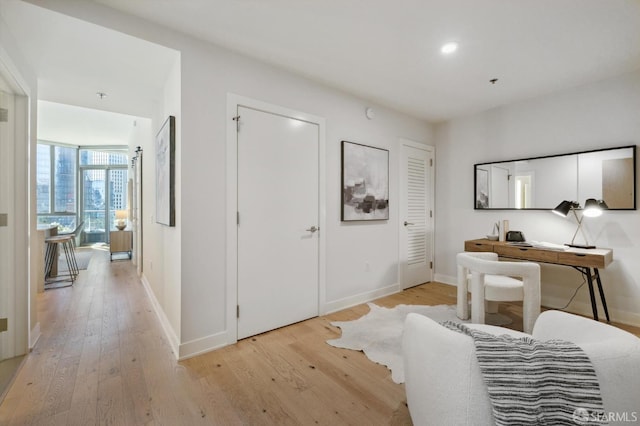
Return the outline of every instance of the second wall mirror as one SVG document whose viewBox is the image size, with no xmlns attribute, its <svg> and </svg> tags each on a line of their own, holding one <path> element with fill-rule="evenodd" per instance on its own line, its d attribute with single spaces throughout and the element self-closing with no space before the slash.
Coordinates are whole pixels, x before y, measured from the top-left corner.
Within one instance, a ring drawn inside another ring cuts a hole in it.
<svg viewBox="0 0 640 426">
<path fill-rule="evenodd" d="M 636 145 L 627 146 L 549 156 L 474 164 L 475 190 L 474 209 L 552 209 L 564 200 L 573 200 L 583 204 L 587 198 L 603 199 L 611 210 L 636 210 L 635 192 L 636 174 Z"/>
</svg>

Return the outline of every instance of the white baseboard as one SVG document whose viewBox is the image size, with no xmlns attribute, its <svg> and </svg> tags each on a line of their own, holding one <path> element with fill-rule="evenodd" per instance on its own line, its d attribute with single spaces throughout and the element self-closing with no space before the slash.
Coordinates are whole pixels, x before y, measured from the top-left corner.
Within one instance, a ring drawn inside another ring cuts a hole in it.
<svg viewBox="0 0 640 426">
<path fill-rule="evenodd" d="M 222 332 L 180 344 L 178 360 L 180 361 L 213 351 L 229 345 L 229 337 L 227 332 Z"/>
<path fill-rule="evenodd" d="M 608 305 L 610 320 L 614 322 L 640 327 L 640 314 L 631 312 L 613 309 Z M 590 303 L 578 301 L 574 301 L 563 311 L 593 318 L 593 311 Z M 562 298 L 546 296 L 542 295 L 541 303 L 544 307 L 552 309 L 559 309 L 566 304 L 566 300 Z M 602 306 L 598 300 L 597 304 L 598 314 L 599 321 L 606 321 L 606 317 Z"/>
<path fill-rule="evenodd" d="M 348 297 L 334 301 L 325 303 L 324 307 L 321 308 L 320 315 L 325 315 L 355 306 L 364 303 L 369 302 L 375 299 L 397 293 L 401 291 L 399 283 L 396 283 L 389 286 L 382 288 Z"/>
<path fill-rule="evenodd" d="M 29 335 L 29 350 L 33 350 L 38 341 L 41 336 L 40 322 L 37 322 L 36 324 L 30 332 Z"/>
<path fill-rule="evenodd" d="M 179 358 L 179 340 L 155 295 L 144 273 L 140 278 L 144 288 L 152 304 L 155 313 L 161 324 L 166 337 L 177 359 Z"/>
<path fill-rule="evenodd" d="M 450 276 L 436 273 L 434 276 L 434 281 L 445 284 L 451 285 L 457 287 L 457 277 L 453 276 Z"/>
</svg>

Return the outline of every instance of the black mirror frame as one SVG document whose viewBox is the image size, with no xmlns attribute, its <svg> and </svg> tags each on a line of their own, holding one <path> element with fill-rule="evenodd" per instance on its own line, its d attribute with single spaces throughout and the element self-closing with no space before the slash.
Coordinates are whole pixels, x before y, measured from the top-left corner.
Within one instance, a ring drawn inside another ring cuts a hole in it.
<svg viewBox="0 0 640 426">
<path fill-rule="evenodd" d="M 598 149 L 575 152 L 542 156 L 486 162 L 474 164 L 474 172 L 473 198 L 474 210 L 485 211 L 514 210 L 553 210 L 553 207 L 547 208 L 530 208 L 522 209 L 510 207 L 500 208 L 478 207 L 477 185 L 478 185 L 477 177 L 478 166 L 490 165 L 493 164 L 532 160 L 533 160 L 583 154 L 621 149 L 632 148 L 633 168 L 633 208 L 609 208 L 608 210 L 637 210 L 636 184 L 637 182 L 637 172 L 636 145 L 627 145 L 625 146 L 620 146 Z"/>
</svg>

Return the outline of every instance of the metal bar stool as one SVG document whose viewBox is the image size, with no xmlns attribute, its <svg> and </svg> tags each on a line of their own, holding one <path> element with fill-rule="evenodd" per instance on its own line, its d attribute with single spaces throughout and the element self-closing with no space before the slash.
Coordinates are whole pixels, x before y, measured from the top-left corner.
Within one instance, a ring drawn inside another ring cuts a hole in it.
<svg viewBox="0 0 640 426">
<path fill-rule="evenodd" d="M 72 285 L 79 273 L 73 242 L 73 234 L 63 235 L 52 236 L 45 239 L 45 243 L 47 243 L 47 248 L 45 256 L 45 289 L 50 288 L 57 288 L 64 287 L 57 283 L 68 281 L 68 286 Z M 64 253 L 69 273 L 57 276 L 64 278 L 52 279 L 50 275 L 53 263 L 57 259 L 56 252 L 59 252 L 59 246 L 61 246 Z"/>
</svg>

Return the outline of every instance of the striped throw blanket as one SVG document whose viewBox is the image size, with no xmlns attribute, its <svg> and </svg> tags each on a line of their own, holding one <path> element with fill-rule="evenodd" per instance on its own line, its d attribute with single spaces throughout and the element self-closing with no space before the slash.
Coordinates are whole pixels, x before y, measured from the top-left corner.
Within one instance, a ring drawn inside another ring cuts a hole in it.
<svg viewBox="0 0 640 426">
<path fill-rule="evenodd" d="M 589 359 L 582 349 L 573 343 L 559 340 L 539 341 L 529 337 L 515 338 L 505 335 L 497 336 L 469 328 L 462 324 L 449 321 L 442 323 L 445 327 L 471 336 L 474 341 L 478 362 L 489 393 L 496 425 L 603 425 L 604 411 L 597 377 Z"/>
</svg>

